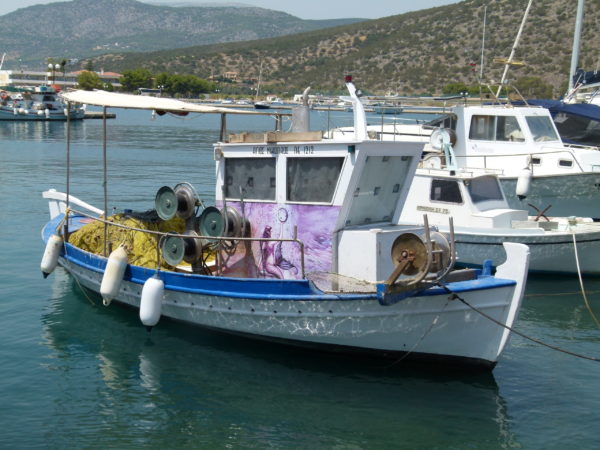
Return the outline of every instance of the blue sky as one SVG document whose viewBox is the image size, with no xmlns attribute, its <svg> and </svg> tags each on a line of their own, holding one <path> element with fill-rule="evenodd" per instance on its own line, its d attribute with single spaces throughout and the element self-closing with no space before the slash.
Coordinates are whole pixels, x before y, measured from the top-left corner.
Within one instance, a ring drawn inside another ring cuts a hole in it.
<svg viewBox="0 0 600 450">
<path fill-rule="evenodd" d="M 304 19 L 326 19 L 356 17 L 367 18 L 376 18 L 399 14 L 409 11 L 423 9 L 458 2 L 458 0 L 421 0 L 417 1 L 399 0 L 226 0 L 206 2 L 194 0 L 148 0 L 147 2 L 168 4 L 189 3 L 241 3 L 254 6 L 283 11 Z M 17 9 L 44 3 L 51 3 L 65 0 L 0 0 L 0 16 Z"/>
</svg>

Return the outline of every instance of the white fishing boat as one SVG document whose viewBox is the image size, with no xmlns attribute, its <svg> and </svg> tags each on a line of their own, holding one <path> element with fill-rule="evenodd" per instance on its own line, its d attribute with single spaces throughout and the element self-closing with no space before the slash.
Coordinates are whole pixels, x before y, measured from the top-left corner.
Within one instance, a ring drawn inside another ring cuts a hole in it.
<svg viewBox="0 0 600 450">
<path fill-rule="evenodd" d="M 561 218 L 541 216 L 528 216 L 528 211 L 510 208 L 496 175 L 485 171 L 459 169 L 453 170 L 441 168 L 438 157 L 432 157 L 422 163 L 430 168 L 419 168 L 416 173 L 404 208 L 401 215 L 400 223 L 419 223 L 423 213 L 428 214 L 429 224 L 434 224 L 442 231 L 448 231 L 448 217 L 454 217 L 455 239 L 459 265 L 470 267 L 481 266 L 483 256 L 495 266 L 503 262 L 503 243 L 516 242 L 528 245 L 531 253 L 529 266 L 530 272 L 574 275 L 579 274 L 600 276 L 600 224 L 589 218 Z"/>
<path fill-rule="evenodd" d="M 80 120 L 84 118 L 85 114 L 85 110 L 81 105 L 73 104 L 68 108 L 66 104 L 58 96 L 58 92 L 51 86 L 43 85 L 30 88 L 22 88 L 0 89 L 0 120 L 19 121 L 67 121 L 67 113 L 70 120 Z"/>
<path fill-rule="evenodd" d="M 456 168 L 494 171 L 498 175 L 510 207 L 514 209 L 525 209 L 535 214 L 549 207 L 548 214 L 558 217 L 574 216 L 600 218 L 600 152 L 597 148 L 565 144 L 561 139 L 549 111 L 543 107 L 503 105 L 462 105 L 452 107 L 449 113 L 425 124 L 403 125 L 389 124 L 369 127 L 369 137 L 389 141 L 430 141 L 432 132 L 440 128 L 448 132 L 453 148 Z M 516 188 L 519 177 L 525 177 L 529 179 L 527 192 L 516 195 Z M 330 133 L 335 137 L 349 133 L 351 127 L 343 130 L 334 130 Z M 424 150 L 425 154 L 440 152 L 428 142 Z"/>
<path fill-rule="evenodd" d="M 223 128 L 214 149 L 216 168 L 215 206 L 205 207 L 189 183 L 160 188 L 155 198 L 156 214 L 140 214 L 128 210 L 106 219 L 107 199 L 102 211 L 74 197 L 72 193 L 44 192 L 50 203 L 51 219 L 42 232 L 46 247 L 41 270 L 48 275 L 60 263 L 81 285 L 102 295 L 105 303 L 119 302 L 138 308 L 142 324 L 152 328 L 162 316 L 224 332 L 300 346 L 392 358 L 406 358 L 493 367 L 504 350 L 519 310 L 525 285 L 529 251 L 526 245 L 505 243 L 506 261 L 495 272 L 453 269 L 454 255 L 453 240 L 428 227 L 397 225 L 422 149 L 422 144 L 379 142 L 366 139 L 365 112 L 350 80 L 346 82 L 354 105 L 355 135 L 342 140 L 323 140 L 321 132 L 274 132 L 227 135 Z M 66 100 L 100 106 L 148 109 L 181 113 L 212 112 L 223 116 L 242 111 L 193 105 L 169 99 L 141 98 L 112 93 L 75 91 L 63 95 Z M 132 250 L 139 240 L 134 231 L 150 237 L 150 256 L 155 255 L 152 263 L 143 264 Z M 143 218 L 155 220 L 151 231 L 141 226 Z M 135 221 L 134 227 L 120 221 L 128 217 Z M 89 242 L 99 244 L 95 250 L 88 247 Z M 177 219 L 181 228 L 173 230 Z"/>
</svg>

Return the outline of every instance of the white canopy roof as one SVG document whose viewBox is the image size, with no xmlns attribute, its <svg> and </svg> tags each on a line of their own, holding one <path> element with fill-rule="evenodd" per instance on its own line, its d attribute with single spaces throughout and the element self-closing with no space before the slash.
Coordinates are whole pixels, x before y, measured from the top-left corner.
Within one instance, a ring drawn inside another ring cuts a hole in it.
<svg viewBox="0 0 600 450">
<path fill-rule="evenodd" d="M 191 112 L 200 113 L 254 114 L 263 114 L 265 113 L 228 108 L 203 105 L 186 102 L 169 98 L 161 98 L 137 95 L 117 93 L 100 90 L 89 91 L 81 90 L 74 90 L 76 91 L 62 92 L 59 94 L 65 101 L 84 104 L 106 107 L 134 109 L 153 110 L 180 113 L 187 113 Z M 272 111 L 269 115 L 273 115 Z"/>
</svg>

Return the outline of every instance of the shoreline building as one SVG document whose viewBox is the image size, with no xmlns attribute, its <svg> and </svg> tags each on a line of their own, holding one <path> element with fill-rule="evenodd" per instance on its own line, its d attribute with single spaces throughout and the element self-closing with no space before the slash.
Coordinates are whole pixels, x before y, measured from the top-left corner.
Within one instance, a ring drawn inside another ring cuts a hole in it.
<svg viewBox="0 0 600 450">
<path fill-rule="evenodd" d="M 0 70 L 0 86 L 14 86 L 33 87 L 51 84 L 63 88 L 74 88 L 77 83 L 77 78 L 84 70 L 63 73 L 59 71 L 46 71 L 14 70 Z M 121 88 L 120 80 L 121 74 L 113 72 L 107 72 L 102 71 L 96 72 L 103 83 L 109 83 L 115 88 Z"/>
</svg>

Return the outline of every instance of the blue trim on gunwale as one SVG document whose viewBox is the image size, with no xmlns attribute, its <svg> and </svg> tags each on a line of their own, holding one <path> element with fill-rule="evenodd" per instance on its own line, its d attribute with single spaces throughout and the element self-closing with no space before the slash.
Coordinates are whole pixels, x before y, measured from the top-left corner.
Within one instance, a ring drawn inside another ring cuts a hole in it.
<svg viewBox="0 0 600 450">
<path fill-rule="evenodd" d="M 166 271 L 161 271 L 161 278 L 164 282 L 167 290 L 210 296 L 265 300 L 310 301 L 330 301 L 377 300 L 377 294 L 330 294 L 320 291 L 310 280 L 287 280 L 222 277 Z M 62 257 L 71 262 L 81 267 L 94 272 L 103 273 L 107 262 L 107 258 L 90 253 L 67 243 L 64 247 Z M 496 278 L 489 276 L 481 276 L 474 280 L 456 282 L 448 284 L 448 288 L 457 293 L 498 288 L 515 285 L 514 280 Z M 157 271 L 153 269 L 128 265 L 124 276 L 124 280 L 141 285 Z M 61 215 L 47 223 L 42 232 L 44 242 L 54 233 L 63 216 Z M 437 286 L 418 293 L 414 296 L 426 296 L 447 295 L 447 291 Z M 70 229 L 74 230 L 82 225 L 78 217 L 72 217 Z"/>
</svg>

